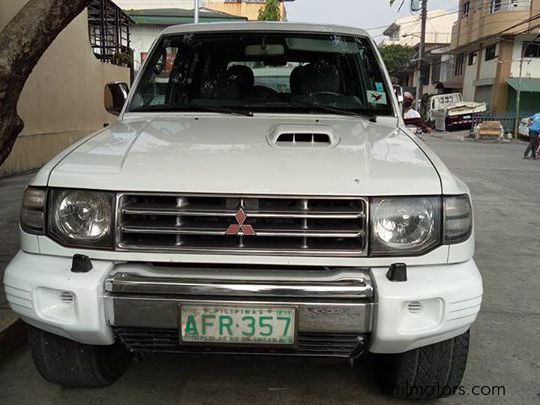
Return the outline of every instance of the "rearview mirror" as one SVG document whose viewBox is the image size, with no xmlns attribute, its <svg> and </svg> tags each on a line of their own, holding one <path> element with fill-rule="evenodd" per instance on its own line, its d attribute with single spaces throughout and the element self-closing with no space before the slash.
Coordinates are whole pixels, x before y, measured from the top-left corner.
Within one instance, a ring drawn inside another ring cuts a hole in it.
<svg viewBox="0 0 540 405">
<path fill-rule="evenodd" d="M 114 115 L 119 115 L 123 108 L 128 96 L 129 88 L 127 84 L 123 82 L 113 82 L 106 84 L 104 94 L 104 104 L 106 111 Z"/>
<path fill-rule="evenodd" d="M 245 56 L 280 56 L 284 55 L 285 51 L 284 46 L 280 44 L 269 44 L 267 45 L 247 45 L 245 49 Z"/>
</svg>

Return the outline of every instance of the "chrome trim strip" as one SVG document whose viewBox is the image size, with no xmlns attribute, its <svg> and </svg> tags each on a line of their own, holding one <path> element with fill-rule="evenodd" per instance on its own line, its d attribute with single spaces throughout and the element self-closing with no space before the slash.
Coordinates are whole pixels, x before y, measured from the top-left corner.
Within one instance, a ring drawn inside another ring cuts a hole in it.
<svg viewBox="0 0 540 405">
<path fill-rule="evenodd" d="M 263 281 L 203 280 L 184 279 L 178 278 L 150 277 L 141 276 L 137 274 L 120 272 L 105 280 L 105 290 L 110 293 L 129 294 L 182 295 L 232 297 L 263 297 L 324 299 L 367 299 L 373 297 L 373 288 L 370 280 L 360 278 L 354 279 L 345 279 L 337 281 Z"/>
<path fill-rule="evenodd" d="M 375 304 L 370 302 L 337 302 L 318 300 L 313 302 L 282 299 L 276 300 L 252 300 L 188 299 L 165 296 L 144 296 L 116 295 L 106 294 L 104 300 L 111 301 L 114 308 L 114 321 L 108 320 L 114 327 L 176 328 L 178 328 L 178 306 L 183 304 L 206 305 L 270 305 L 293 306 L 298 307 L 298 332 L 311 333 L 367 333 L 372 331 L 372 322 Z"/>
<path fill-rule="evenodd" d="M 209 228 L 203 230 L 199 230 L 195 228 L 173 228 L 169 227 L 165 228 L 159 227 L 148 227 L 126 226 L 121 226 L 120 228 L 121 232 L 127 233 L 181 235 L 198 235 L 221 236 L 226 236 L 226 230 L 213 230 Z M 281 230 L 272 231 L 268 230 L 260 230 L 256 232 L 256 236 L 275 237 L 308 237 L 331 238 L 357 238 L 366 235 L 364 231 L 333 231 L 326 232 L 311 230 L 300 232 Z M 238 235 L 244 235 L 241 230 Z"/>
<path fill-rule="evenodd" d="M 251 211 L 248 209 L 243 209 L 248 217 L 259 218 L 301 218 L 324 219 L 357 219 L 364 218 L 363 213 L 357 212 L 346 212 L 342 213 L 325 211 L 317 212 L 305 212 L 269 211 L 265 212 L 259 211 Z M 147 208 L 128 208 L 121 209 L 122 214 L 139 215 L 176 216 L 197 216 L 235 217 L 237 210 L 222 210 L 210 211 L 198 210 L 165 208 L 161 209 Z"/>
</svg>

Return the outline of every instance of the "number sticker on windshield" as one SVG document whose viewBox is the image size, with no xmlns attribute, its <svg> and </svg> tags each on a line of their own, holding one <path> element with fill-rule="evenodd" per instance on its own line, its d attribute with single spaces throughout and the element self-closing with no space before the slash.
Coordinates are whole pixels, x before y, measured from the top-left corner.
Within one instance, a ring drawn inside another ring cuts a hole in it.
<svg viewBox="0 0 540 405">
<path fill-rule="evenodd" d="M 382 104 L 386 105 L 387 103 L 386 95 L 384 92 L 367 90 L 369 91 L 367 91 L 368 102 L 374 104 Z"/>
</svg>

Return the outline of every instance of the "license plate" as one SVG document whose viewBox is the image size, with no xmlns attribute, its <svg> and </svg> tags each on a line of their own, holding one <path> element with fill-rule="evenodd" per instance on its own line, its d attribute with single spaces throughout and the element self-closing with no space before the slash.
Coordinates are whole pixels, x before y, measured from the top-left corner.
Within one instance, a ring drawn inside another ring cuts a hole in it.
<svg viewBox="0 0 540 405">
<path fill-rule="evenodd" d="M 472 118 L 471 115 L 467 115 L 463 116 L 464 121 L 465 120 L 468 120 Z"/>
<path fill-rule="evenodd" d="M 180 340 L 184 343 L 242 344 L 273 345 L 294 345 L 296 336 L 296 308 L 273 306 L 228 306 L 180 305 Z"/>
</svg>

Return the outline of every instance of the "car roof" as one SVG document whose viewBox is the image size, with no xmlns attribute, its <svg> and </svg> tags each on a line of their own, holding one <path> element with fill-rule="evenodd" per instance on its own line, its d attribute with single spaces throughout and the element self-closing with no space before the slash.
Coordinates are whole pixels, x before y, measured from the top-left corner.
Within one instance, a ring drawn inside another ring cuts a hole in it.
<svg viewBox="0 0 540 405">
<path fill-rule="evenodd" d="M 280 22 L 221 22 L 219 23 L 208 23 L 186 24 L 171 26 L 163 30 L 162 35 L 190 33 L 209 32 L 227 32 L 250 31 L 292 32 L 321 33 L 330 33 L 369 37 L 368 33 L 362 29 L 351 27 L 335 25 L 327 25 L 302 23 Z"/>
</svg>

